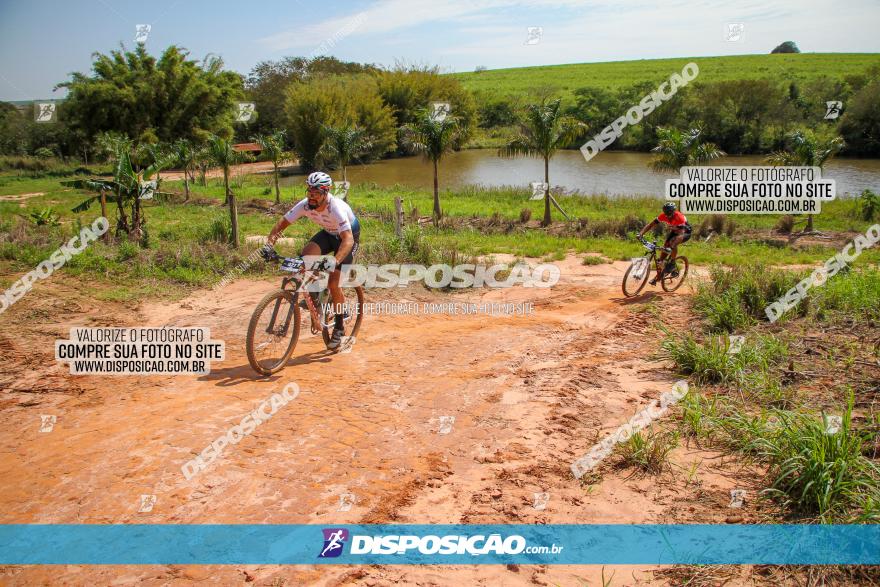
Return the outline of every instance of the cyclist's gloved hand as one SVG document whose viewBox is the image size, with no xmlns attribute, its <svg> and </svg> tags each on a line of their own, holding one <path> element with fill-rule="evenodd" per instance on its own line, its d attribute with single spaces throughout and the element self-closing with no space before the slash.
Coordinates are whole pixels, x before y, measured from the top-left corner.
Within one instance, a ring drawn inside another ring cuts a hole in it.
<svg viewBox="0 0 880 587">
<path fill-rule="evenodd" d="M 259 251 L 260 256 L 266 261 L 273 261 L 279 257 L 277 253 L 274 249 L 270 244 L 265 244 Z"/>
</svg>

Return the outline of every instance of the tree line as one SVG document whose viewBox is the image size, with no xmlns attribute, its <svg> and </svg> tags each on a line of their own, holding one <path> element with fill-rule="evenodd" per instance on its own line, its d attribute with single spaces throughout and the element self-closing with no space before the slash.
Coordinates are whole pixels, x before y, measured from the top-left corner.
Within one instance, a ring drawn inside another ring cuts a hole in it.
<svg viewBox="0 0 880 587">
<path fill-rule="evenodd" d="M 476 129 L 506 128 L 510 133 L 498 153 L 504 157 L 527 156 L 543 158 L 545 171 L 544 226 L 551 222 L 551 202 L 564 213 L 549 193 L 549 161 L 559 149 L 578 147 L 585 137 L 596 134 L 657 87 L 649 80 L 617 91 L 594 87 L 581 87 L 567 103 L 542 87 L 531 104 L 498 97 L 474 96 L 453 77 L 441 75 L 436 67 L 399 65 L 388 69 L 323 57 L 315 59 L 293 58 L 262 62 L 246 77 L 225 69 L 220 58 L 193 59 L 182 47 L 170 46 L 157 59 L 140 46 L 95 55 L 91 75 L 76 73 L 58 86 L 68 90 L 68 96 L 59 106 L 59 124 L 39 124 L 10 104 L 0 107 L 0 154 L 44 154 L 114 161 L 114 184 L 93 182 L 87 186 L 101 192 L 103 206 L 108 192 L 120 208 L 117 230 L 143 241 L 144 237 L 137 185 L 171 165 L 183 169 L 185 199 L 189 198 L 191 182 L 204 180 L 209 166 L 222 168 L 233 244 L 238 243 L 235 197 L 229 186 L 230 168 L 247 157 L 233 148 L 234 142 L 259 142 L 264 158 L 273 163 L 276 201 L 280 201 L 278 171 L 284 162 L 297 159 L 303 172 L 335 165 L 345 178 L 348 163 L 421 152 L 434 164 L 434 223 L 442 217 L 438 180 L 439 162 L 446 153 L 464 146 Z M 615 142 L 612 147 L 656 152 L 656 169 L 674 169 L 684 160 L 696 165 L 727 153 L 794 153 L 808 143 L 836 154 L 880 155 L 880 66 L 863 73 L 838 80 L 823 77 L 800 85 L 772 80 L 742 80 L 689 84 Z M 840 119 L 826 120 L 825 100 L 831 95 L 845 104 Z M 235 119 L 238 102 L 254 101 L 257 115 L 243 123 Z M 431 102 L 449 103 L 449 115 L 438 116 L 430 108 Z M 779 164 L 795 164 L 795 158 L 772 155 Z M 132 206 L 127 216 L 123 205 Z"/>
<path fill-rule="evenodd" d="M 249 142 L 256 136 L 285 131 L 284 150 L 293 152 L 306 170 L 334 163 L 332 128 L 359 129 L 370 139 L 355 159 L 364 160 L 411 153 L 400 130 L 432 101 L 449 102 L 462 127 L 455 147 L 465 144 L 476 132 L 504 129 L 513 131 L 529 114 L 526 104 L 537 102 L 543 96 L 527 99 L 468 92 L 454 77 L 440 75 L 435 67 L 398 65 L 389 69 L 324 57 L 309 59 L 294 57 L 258 63 L 246 77 L 224 69 L 222 60 L 214 56 L 199 60 L 174 45 L 155 58 L 140 44 L 134 50 L 95 54 L 91 74 L 74 73 L 57 87 L 68 89 L 68 97 L 59 104 L 59 122 L 55 124 L 35 124 L 29 110 L 22 111 L 8 103 L 0 103 L 0 154 L 72 157 L 87 162 L 100 155 L 96 137 L 105 132 L 119 133 L 138 143 L 170 143 L 182 139 L 204 144 L 212 134 L 238 142 Z M 845 140 L 844 155 L 880 156 L 880 65 L 861 73 L 837 78 L 824 76 L 803 82 L 763 79 L 692 83 L 627 132 L 610 147 L 647 152 L 660 140 L 657 129 L 702 127 L 705 138 L 729 154 L 770 153 L 783 148 L 787 136 L 799 128 L 839 135 Z M 615 90 L 591 86 L 579 88 L 560 105 L 565 114 L 586 125 L 585 136 L 595 135 L 657 86 L 648 80 Z M 247 123 L 235 123 L 235 104 L 244 100 L 256 103 L 256 117 Z M 826 119 L 826 101 L 840 100 L 843 112 L 838 118 Z M 579 147 L 573 141 L 562 148 Z M 538 88 L 545 95 L 553 89 Z"/>
<path fill-rule="evenodd" d="M 99 138 L 108 133 L 125 136 L 135 144 L 170 145 L 181 140 L 204 146 L 214 135 L 236 142 L 249 142 L 260 136 L 281 136 L 283 151 L 292 152 L 305 171 L 336 164 L 340 156 L 349 160 L 368 160 L 408 152 L 401 139 L 401 129 L 432 101 L 449 102 L 462 124 L 457 146 L 463 145 L 476 123 L 476 107 L 472 96 L 453 77 L 439 75 L 437 68 L 401 65 L 388 69 L 340 61 L 329 56 L 315 59 L 291 58 L 258 64 L 248 77 L 224 69 L 222 60 L 214 56 L 199 61 L 177 46 L 168 47 L 158 58 L 148 54 L 142 44 L 131 51 L 120 50 L 95 55 L 91 74 L 76 73 L 57 87 L 68 89 L 67 98 L 58 104 L 58 123 L 41 125 L 32 120 L 31 111 L 0 102 L 0 155 L 54 155 L 89 162 L 104 155 Z M 246 123 L 236 121 L 237 103 L 255 102 L 256 115 Z M 346 143 L 356 149 L 344 153 Z"/>
</svg>

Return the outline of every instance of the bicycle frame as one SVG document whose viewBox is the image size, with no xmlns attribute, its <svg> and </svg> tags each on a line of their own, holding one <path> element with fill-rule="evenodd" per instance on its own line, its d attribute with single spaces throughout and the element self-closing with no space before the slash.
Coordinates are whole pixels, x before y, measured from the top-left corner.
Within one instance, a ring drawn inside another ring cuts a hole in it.
<svg viewBox="0 0 880 587">
<path fill-rule="evenodd" d="M 295 292 L 305 292 L 303 297 L 311 318 L 311 328 L 312 334 L 316 334 L 320 331 L 322 327 L 327 328 L 332 325 L 323 321 L 323 313 L 319 311 L 311 292 L 308 290 L 309 286 L 321 280 L 325 272 L 317 270 L 306 270 L 304 264 L 297 264 L 297 268 L 294 275 L 282 278 L 282 289 L 291 289 Z M 272 324 L 276 317 L 273 311 Z"/>
<path fill-rule="evenodd" d="M 671 249 L 659 246 L 654 242 L 648 242 L 646 241 L 642 243 L 649 252 L 650 253 L 640 258 L 645 259 L 646 266 L 645 270 L 649 270 L 653 263 L 653 265 L 655 270 L 660 271 L 662 270 L 661 263 L 656 251 L 661 250 L 671 254 Z"/>
<path fill-rule="evenodd" d="M 283 274 L 280 288 L 266 294 L 256 308 L 249 321 L 246 348 L 249 362 L 255 371 L 263 375 L 269 375 L 280 370 L 293 351 L 302 332 L 301 292 L 309 315 L 311 333 L 322 337 L 327 349 L 339 352 L 349 352 L 361 325 L 362 316 L 360 310 L 364 296 L 362 287 L 354 287 L 353 294 L 359 303 L 351 316 L 328 304 L 330 295 L 327 280 L 330 272 L 326 262 L 322 260 L 309 267 L 301 257 L 283 258 L 276 254 L 266 261 L 280 261 Z M 332 345 L 336 322 L 341 319 L 343 323 L 350 321 L 354 318 L 349 336 L 343 338 L 340 344 Z M 267 359 L 275 362 L 267 364 Z"/>
<path fill-rule="evenodd" d="M 676 263 L 671 261 L 671 257 L 659 258 L 658 251 L 665 253 L 672 253 L 672 248 L 659 246 L 654 242 L 649 242 L 640 236 L 639 240 L 648 253 L 641 257 L 632 257 L 630 266 L 625 272 L 622 283 L 622 290 L 625 297 L 635 296 L 643 289 L 648 282 L 649 273 L 653 270 L 657 270 L 657 276 L 653 281 L 652 285 L 660 281 L 660 286 L 667 292 L 673 292 L 679 288 L 687 275 L 689 263 L 686 257 L 677 255 L 675 261 L 682 260 L 684 274 L 680 280 L 676 279 L 682 274 L 676 267 Z"/>
</svg>

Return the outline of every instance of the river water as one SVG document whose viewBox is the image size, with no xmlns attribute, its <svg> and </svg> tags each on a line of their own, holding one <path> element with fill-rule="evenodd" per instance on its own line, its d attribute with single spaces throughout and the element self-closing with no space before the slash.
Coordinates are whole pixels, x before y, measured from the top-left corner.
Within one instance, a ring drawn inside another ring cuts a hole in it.
<svg viewBox="0 0 880 587">
<path fill-rule="evenodd" d="M 617 152 L 602 152 L 587 163 L 579 150 L 558 152 L 550 162 L 550 184 L 587 194 L 599 193 L 631 195 L 642 194 L 662 196 L 665 180 L 677 175 L 656 173 L 647 166 L 652 156 L 647 153 Z M 506 159 L 498 157 L 494 149 L 475 149 L 449 153 L 440 162 L 440 176 L 441 188 L 456 188 L 468 185 L 501 186 L 527 186 L 530 182 L 543 180 L 543 161 L 529 158 Z M 367 165 L 350 166 L 347 172 L 351 183 L 370 182 L 385 187 L 397 184 L 413 187 L 430 188 L 432 184 L 431 165 L 418 156 L 378 161 Z M 880 193 L 880 159 L 835 158 L 825 166 L 823 177 L 836 180 L 837 193 L 840 197 L 846 194 L 857 195 L 867 188 Z M 713 165 L 765 165 L 763 156 L 724 156 Z M 303 176 L 290 176 L 283 179 L 284 185 L 302 185 Z M 335 180 L 341 179 L 336 171 L 332 173 Z"/>
</svg>

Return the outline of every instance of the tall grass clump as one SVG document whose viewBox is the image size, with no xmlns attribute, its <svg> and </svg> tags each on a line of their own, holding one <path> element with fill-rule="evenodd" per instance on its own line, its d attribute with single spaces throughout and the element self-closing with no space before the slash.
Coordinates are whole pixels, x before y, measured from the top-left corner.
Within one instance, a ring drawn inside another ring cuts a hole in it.
<svg viewBox="0 0 880 587">
<path fill-rule="evenodd" d="M 442 247 L 433 245 L 425 236 L 423 231 L 418 225 L 407 225 L 399 238 L 392 234 L 388 235 L 378 235 L 361 247 L 361 262 L 373 264 L 399 263 L 420 264 L 428 267 L 434 264 L 447 264 L 452 265 L 466 263 L 475 263 L 475 258 L 463 253 L 453 247 Z"/>
<path fill-rule="evenodd" d="M 726 411 L 727 405 L 724 396 L 715 395 L 707 396 L 692 388 L 679 403 L 681 410 L 681 429 L 686 436 L 698 439 L 712 439 L 714 435 L 714 426 L 719 417 Z"/>
<path fill-rule="evenodd" d="M 687 436 L 708 440 L 716 446 L 723 446 L 768 466 L 767 479 L 768 487 L 763 493 L 794 514 L 813 517 L 824 523 L 849 522 L 880 522 L 880 467 L 866 455 L 873 443 L 873 435 L 870 429 L 858 430 L 852 424 L 852 395 L 841 418 L 839 429 L 828 428 L 829 418 L 823 413 L 820 417 L 815 414 L 775 409 L 752 412 L 722 396 L 707 397 L 692 393 L 683 399 L 680 427 Z"/>
<path fill-rule="evenodd" d="M 810 414 L 779 411 L 780 425 L 776 427 L 776 433 L 764 438 L 762 456 L 770 462 L 771 487 L 765 492 L 792 510 L 802 514 L 816 516 L 823 524 L 838 521 L 880 521 L 880 468 L 863 454 L 865 446 L 872 441 L 871 434 L 852 428 L 853 401 L 850 397 L 838 431 L 831 433 L 827 430 L 825 416 L 819 418 Z"/>
<path fill-rule="evenodd" d="M 824 285 L 810 290 L 809 313 L 822 321 L 842 314 L 857 320 L 869 319 L 874 320 L 880 319 L 880 271 L 874 268 L 865 268 L 860 270 L 850 270 L 842 271 L 827 280 Z"/>
<path fill-rule="evenodd" d="M 701 342 L 689 333 L 681 334 L 668 333 L 661 345 L 661 356 L 672 361 L 680 373 L 692 375 L 697 383 L 722 384 L 742 383 L 749 374 L 766 373 L 771 366 L 785 358 L 789 352 L 785 342 L 771 335 L 760 335 L 744 342 L 739 352 L 731 353 L 728 340 L 724 337 L 712 336 Z"/>
<path fill-rule="evenodd" d="M 765 307 L 784 294 L 800 280 L 797 273 L 769 268 L 761 264 L 751 264 L 734 267 L 730 269 L 714 265 L 710 270 L 710 282 L 699 285 L 695 300 L 695 309 L 707 319 L 711 332 L 732 332 L 752 324 L 759 320 L 766 320 Z"/>
<path fill-rule="evenodd" d="M 615 450 L 620 459 L 620 465 L 628 467 L 632 467 L 649 474 L 660 474 L 668 464 L 669 455 L 677 445 L 679 436 L 677 431 L 657 431 L 652 426 L 646 431 L 637 431 L 630 438 L 616 446 Z"/>
<path fill-rule="evenodd" d="M 199 242 L 204 244 L 213 242 L 226 244 L 232 242 L 232 228 L 230 219 L 225 213 L 217 216 L 209 223 L 207 227 L 203 229 L 199 235 Z"/>
</svg>

